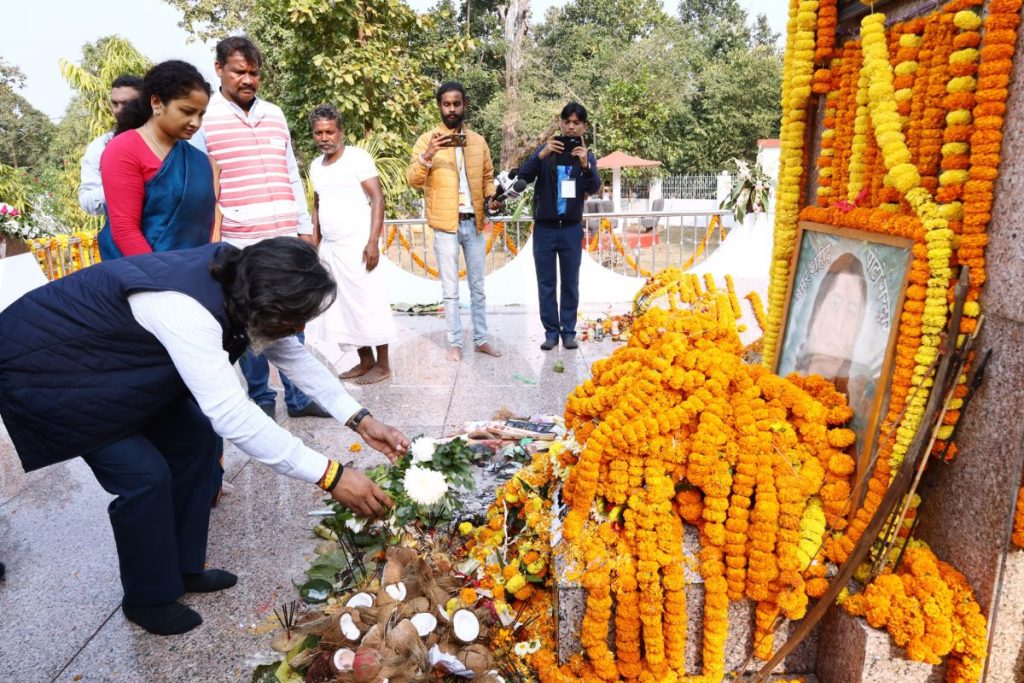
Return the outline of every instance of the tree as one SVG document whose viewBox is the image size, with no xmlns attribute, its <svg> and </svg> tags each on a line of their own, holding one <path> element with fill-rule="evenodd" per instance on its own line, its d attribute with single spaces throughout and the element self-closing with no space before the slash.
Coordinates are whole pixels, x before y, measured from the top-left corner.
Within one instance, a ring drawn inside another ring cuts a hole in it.
<svg viewBox="0 0 1024 683">
<path fill-rule="evenodd" d="M 150 67 L 152 63 L 127 40 L 116 35 L 99 39 L 96 43 L 83 45 L 83 58 L 80 65 L 62 58 L 59 63 L 63 77 L 75 91 L 89 117 L 90 134 L 94 137 L 112 129 L 115 123 L 109 104 L 109 95 L 112 83 L 119 76 L 126 74 L 143 75 Z"/>
<path fill-rule="evenodd" d="M 505 43 L 505 93 L 507 106 L 502 122 L 502 137 L 500 162 L 503 166 L 508 163 L 516 153 L 518 128 L 520 119 L 519 101 L 520 76 L 525 62 L 526 38 L 528 28 L 529 0 L 508 0 L 506 4 L 499 8 L 504 27 L 503 35 Z"/>
<path fill-rule="evenodd" d="M 260 89 L 283 108 L 290 120 L 298 149 L 310 155 L 312 148 L 305 114 L 318 102 L 333 102 L 344 116 L 347 136 L 351 142 L 372 134 L 380 137 L 384 149 L 395 156 L 407 153 L 409 140 L 420 128 L 426 108 L 431 105 L 436 82 L 426 74 L 431 71 L 450 72 L 472 44 L 464 35 L 438 41 L 435 33 L 439 22 L 453 22 L 453 16 L 444 13 L 418 15 L 400 0 L 259 0 L 250 12 L 259 16 L 253 23 L 251 33 L 264 51 L 267 72 Z"/>
<path fill-rule="evenodd" d="M 47 143 L 53 133 L 54 125 L 45 114 L 34 108 L 25 98 L 15 91 L 24 86 L 26 78 L 20 68 L 0 58 L 0 164 L 15 168 L 36 167 L 45 161 Z"/>
<path fill-rule="evenodd" d="M 233 33 L 242 33 L 254 17 L 253 4 L 247 0 L 164 0 L 170 5 L 182 11 L 183 19 L 179 23 L 180 27 L 203 41 L 222 38 Z"/>
</svg>

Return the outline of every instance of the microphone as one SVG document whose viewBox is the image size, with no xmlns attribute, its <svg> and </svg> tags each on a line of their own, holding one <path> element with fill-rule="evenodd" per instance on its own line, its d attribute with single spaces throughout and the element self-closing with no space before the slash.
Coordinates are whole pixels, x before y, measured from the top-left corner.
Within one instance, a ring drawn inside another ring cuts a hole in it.
<svg viewBox="0 0 1024 683">
<path fill-rule="evenodd" d="M 526 190 L 528 188 L 528 184 L 525 180 L 517 178 L 517 168 L 510 171 L 503 171 L 497 176 L 496 181 L 497 188 L 493 197 L 494 201 L 504 204 L 505 202 L 518 200 Z"/>
</svg>

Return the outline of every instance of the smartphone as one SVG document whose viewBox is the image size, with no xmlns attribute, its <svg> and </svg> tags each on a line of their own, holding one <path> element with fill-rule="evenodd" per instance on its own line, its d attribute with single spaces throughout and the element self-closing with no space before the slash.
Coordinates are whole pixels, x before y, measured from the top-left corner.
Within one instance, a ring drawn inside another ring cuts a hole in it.
<svg viewBox="0 0 1024 683">
<path fill-rule="evenodd" d="M 563 154 L 569 154 L 575 148 L 583 144 L 580 136 L 566 136 L 558 135 L 553 139 L 560 141 L 564 147 Z"/>
<path fill-rule="evenodd" d="M 448 136 L 449 141 L 447 146 L 454 147 L 465 147 L 467 143 L 467 137 L 465 133 L 454 133 Z"/>
</svg>

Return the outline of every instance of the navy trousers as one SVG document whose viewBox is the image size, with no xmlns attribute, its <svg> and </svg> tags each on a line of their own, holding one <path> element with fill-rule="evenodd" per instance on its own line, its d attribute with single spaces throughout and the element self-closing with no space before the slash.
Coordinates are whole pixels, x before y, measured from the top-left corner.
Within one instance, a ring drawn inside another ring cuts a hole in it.
<svg viewBox="0 0 1024 683">
<path fill-rule="evenodd" d="M 202 573 L 205 563 L 211 502 L 221 480 L 219 459 L 223 443 L 192 398 L 184 397 L 159 414 L 142 430 L 83 457 L 104 489 L 116 497 L 108 508 L 118 554 L 125 602 L 136 605 L 162 605 L 178 599 L 185 593 L 181 574 Z"/>
<path fill-rule="evenodd" d="M 571 337 L 575 335 L 579 298 L 579 273 L 582 256 L 583 228 L 581 223 L 573 226 L 550 228 L 536 225 L 533 232 L 533 251 L 538 287 L 539 309 L 541 321 L 548 339 L 556 339 L 559 335 Z M 560 283 L 560 297 L 555 298 L 559 279 Z"/>
</svg>

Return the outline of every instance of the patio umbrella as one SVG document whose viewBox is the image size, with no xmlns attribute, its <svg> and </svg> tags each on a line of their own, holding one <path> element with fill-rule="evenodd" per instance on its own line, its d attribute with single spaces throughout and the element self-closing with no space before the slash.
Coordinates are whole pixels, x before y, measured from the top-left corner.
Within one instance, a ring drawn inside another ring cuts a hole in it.
<svg viewBox="0 0 1024 683">
<path fill-rule="evenodd" d="M 613 169 L 613 195 L 614 209 L 617 213 L 621 208 L 621 168 L 643 168 L 661 166 L 662 162 L 653 160 L 649 160 L 629 155 L 621 151 L 615 151 L 597 160 L 598 169 Z"/>
</svg>

